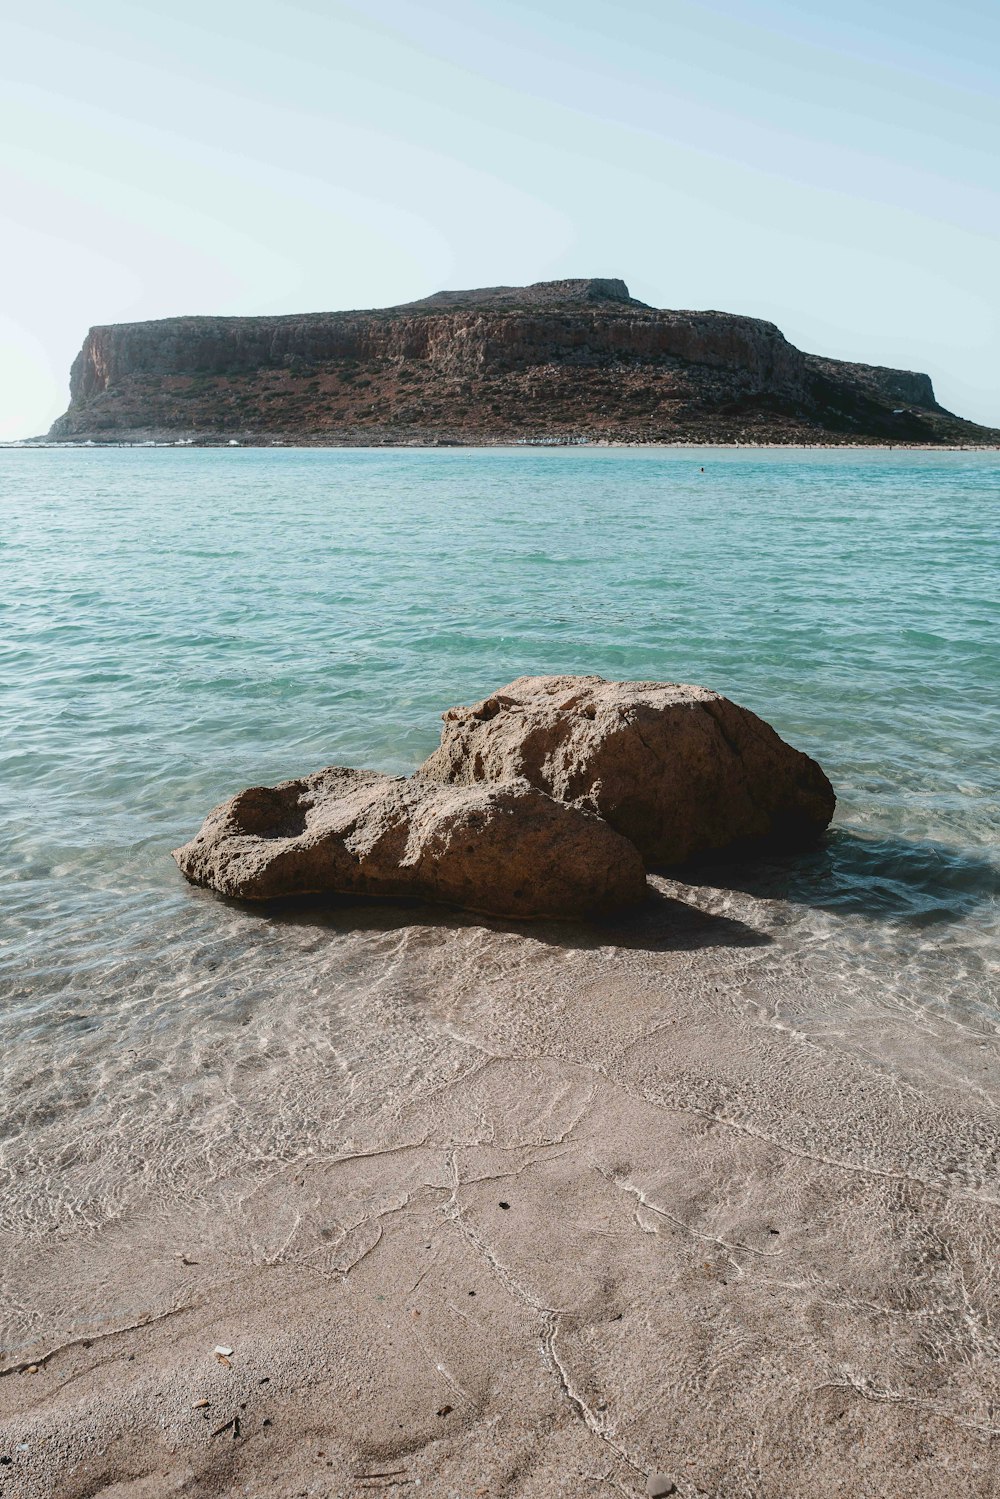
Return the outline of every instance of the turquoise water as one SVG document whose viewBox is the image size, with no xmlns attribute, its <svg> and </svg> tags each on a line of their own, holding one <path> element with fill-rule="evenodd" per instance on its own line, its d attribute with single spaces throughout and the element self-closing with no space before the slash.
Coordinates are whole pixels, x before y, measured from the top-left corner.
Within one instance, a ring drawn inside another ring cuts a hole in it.
<svg viewBox="0 0 1000 1499">
<path fill-rule="evenodd" d="M 121 1108 L 139 1108 L 189 1077 L 222 1034 L 252 1022 L 257 993 L 310 963 L 308 943 L 185 886 L 168 855 L 214 804 L 243 785 L 295 775 L 337 762 L 408 772 L 436 743 L 439 712 L 528 672 L 580 672 L 704 683 L 752 708 L 823 763 L 840 796 L 836 827 L 824 849 L 806 859 L 712 879 L 764 902 L 791 947 L 823 949 L 826 979 L 846 992 L 994 1024 L 1000 808 L 1000 456 L 982 453 L 551 450 L 477 451 L 138 450 L 0 452 L 0 679 L 4 729 L 0 758 L 0 851 L 4 896 L 0 983 L 0 1080 L 11 1103 L 6 1137 L 21 1147 L 56 1120 L 99 1121 L 111 1088 Z M 353 963 L 348 924 L 342 929 L 344 984 Z"/>
</svg>

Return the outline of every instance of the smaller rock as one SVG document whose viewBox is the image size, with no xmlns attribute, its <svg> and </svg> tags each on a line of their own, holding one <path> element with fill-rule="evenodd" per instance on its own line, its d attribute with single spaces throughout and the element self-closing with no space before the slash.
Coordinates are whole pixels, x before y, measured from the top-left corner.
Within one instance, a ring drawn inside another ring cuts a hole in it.
<svg viewBox="0 0 1000 1499">
<path fill-rule="evenodd" d="M 455 786 L 336 767 L 274 787 L 251 787 L 210 812 L 197 836 L 173 854 L 186 878 L 234 898 L 254 901 L 336 892 L 365 898 L 406 898 L 437 901 L 502 917 L 575 919 L 607 913 L 640 901 L 648 894 L 642 860 L 634 846 L 593 812 L 561 804 L 522 781 L 476 786 Z"/>
</svg>

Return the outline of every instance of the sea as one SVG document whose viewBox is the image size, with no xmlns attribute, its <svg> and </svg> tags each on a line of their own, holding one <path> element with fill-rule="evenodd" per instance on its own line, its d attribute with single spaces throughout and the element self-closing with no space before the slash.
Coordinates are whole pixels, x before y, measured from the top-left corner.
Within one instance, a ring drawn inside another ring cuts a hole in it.
<svg viewBox="0 0 1000 1499">
<path fill-rule="evenodd" d="M 186 885 L 170 856 L 215 804 L 239 789 L 342 764 L 407 774 L 436 746 L 441 712 L 532 672 L 705 684 L 753 710 L 822 763 L 839 796 L 835 824 L 817 851 L 746 867 L 676 874 L 677 899 L 770 933 L 758 962 L 796 971 L 803 1004 L 785 1019 L 830 1044 L 867 1048 L 880 1068 L 905 1070 L 905 1029 L 939 1038 L 943 1070 L 954 1038 L 1000 1036 L 997 966 L 1000 797 L 1000 454 L 981 451 L 524 448 L 483 450 L 7 449 L 0 451 L 0 1229 L 16 1241 L 97 1229 L 149 1193 L 185 1193 L 197 1179 L 324 1142 L 344 1113 L 328 1106 L 332 1076 L 347 1098 L 354 1068 L 379 1065 L 364 1024 L 372 989 L 391 985 L 407 1024 L 417 1026 L 421 991 L 407 988 L 408 910 L 337 905 L 287 915 L 255 912 Z M 491 927 L 467 916 L 465 936 Z"/>
</svg>

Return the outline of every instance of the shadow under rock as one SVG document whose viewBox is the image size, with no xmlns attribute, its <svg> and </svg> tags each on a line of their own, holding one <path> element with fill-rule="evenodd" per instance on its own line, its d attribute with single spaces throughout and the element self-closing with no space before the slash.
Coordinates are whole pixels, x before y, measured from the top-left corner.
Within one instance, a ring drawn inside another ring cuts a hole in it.
<svg viewBox="0 0 1000 1499">
<path fill-rule="evenodd" d="M 224 902 L 272 923 L 325 929 L 333 933 L 388 932 L 417 927 L 438 931 L 456 931 L 475 928 L 513 934 L 550 946 L 578 950 L 594 950 L 609 946 L 649 952 L 691 951 L 703 948 L 768 946 L 772 938 L 732 917 L 707 913 L 681 900 L 666 895 L 650 886 L 648 901 L 618 915 L 586 922 L 563 922 L 551 920 L 513 921 L 443 906 L 399 900 L 374 902 L 346 896 L 296 898 L 253 905 L 235 901 Z"/>
<path fill-rule="evenodd" d="M 909 840 L 892 835 L 870 836 L 845 828 L 832 828 L 816 848 L 795 854 L 762 856 L 752 862 L 704 861 L 670 869 L 669 878 L 692 884 L 747 893 L 758 898 L 783 900 L 835 912 L 861 915 L 919 927 L 959 919 L 1000 894 L 1000 866 L 986 856 L 928 840 Z"/>
</svg>

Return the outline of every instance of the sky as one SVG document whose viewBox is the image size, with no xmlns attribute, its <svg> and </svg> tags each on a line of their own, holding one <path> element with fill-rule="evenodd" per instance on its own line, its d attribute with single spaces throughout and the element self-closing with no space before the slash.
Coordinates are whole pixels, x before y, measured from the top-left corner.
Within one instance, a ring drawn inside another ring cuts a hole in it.
<svg viewBox="0 0 1000 1499">
<path fill-rule="evenodd" d="M 178 315 L 278 313 L 392 305 L 440 290 L 581 276 L 622 276 L 634 296 L 660 307 L 721 309 L 769 319 L 805 351 L 930 372 L 941 404 L 972 419 L 1000 426 L 1000 3 L 990 0 L 584 0 L 366 0 L 365 5 L 267 0 L 0 1 L 0 259 L 0 439 L 40 434 L 66 406 L 69 366 L 90 325 Z"/>
</svg>

